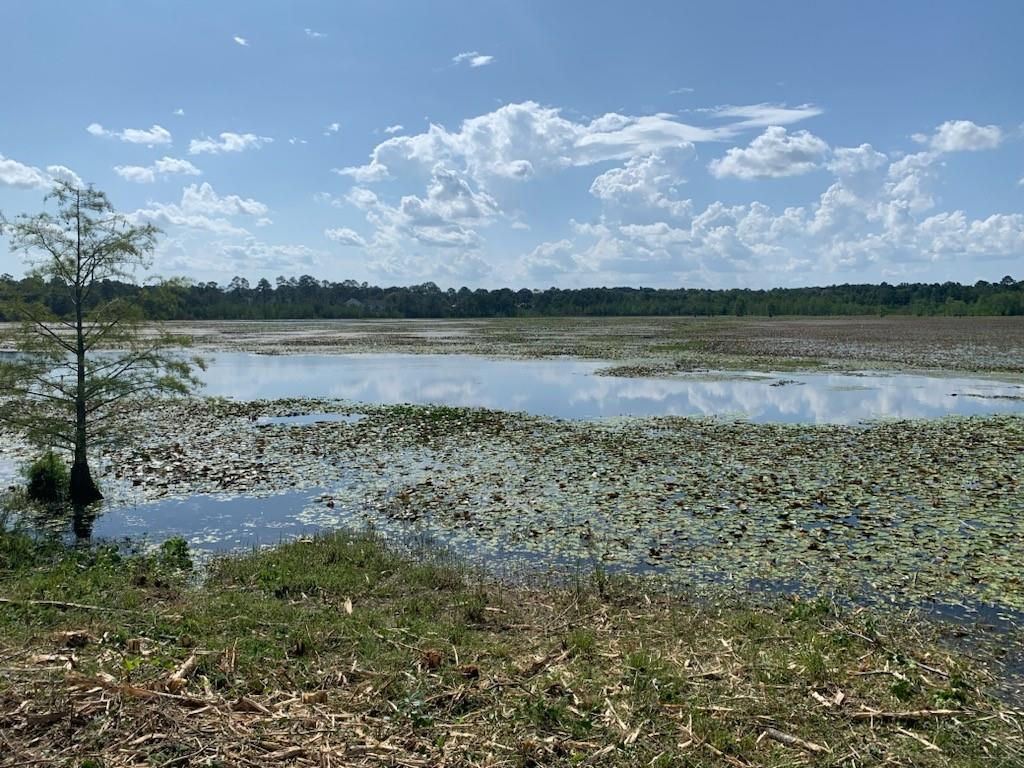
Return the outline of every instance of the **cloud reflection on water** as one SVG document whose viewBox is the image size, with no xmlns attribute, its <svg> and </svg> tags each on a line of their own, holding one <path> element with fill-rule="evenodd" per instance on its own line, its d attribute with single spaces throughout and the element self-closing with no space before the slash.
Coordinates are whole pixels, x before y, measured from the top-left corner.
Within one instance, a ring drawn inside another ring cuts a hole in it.
<svg viewBox="0 0 1024 768">
<path fill-rule="evenodd" d="M 426 403 L 524 411 L 539 415 L 578 419 L 624 416 L 742 416 L 754 422 L 851 423 L 880 418 L 921 418 L 1001 412 L 1024 412 L 1024 401 L 965 396 L 969 393 L 1021 397 L 1024 393 L 1021 385 L 980 379 L 894 374 L 726 374 L 713 379 L 706 375 L 669 378 L 617 378 L 592 375 L 606 363 L 574 360 L 500 360 L 469 356 L 375 354 L 264 356 L 236 353 L 214 355 L 204 376 L 207 394 L 244 399 L 303 397 L 328 397 L 368 403 Z M 772 387 L 783 379 L 791 383 Z"/>
</svg>

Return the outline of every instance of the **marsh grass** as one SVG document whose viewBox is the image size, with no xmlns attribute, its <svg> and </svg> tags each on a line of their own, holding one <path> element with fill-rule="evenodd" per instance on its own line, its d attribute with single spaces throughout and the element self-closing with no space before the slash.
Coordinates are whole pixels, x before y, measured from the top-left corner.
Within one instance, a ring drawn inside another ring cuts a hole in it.
<svg viewBox="0 0 1024 768">
<path fill-rule="evenodd" d="M 102 546 L 67 550 L 11 531 L 0 537 L 0 657 L 6 674 L 0 679 L 0 766 L 40 762 L 82 765 L 334 765 L 795 765 L 1019 765 L 1022 758 L 1021 715 L 983 693 L 991 681 L 984 667 L 946 653 L 929 629 L 896 617 L 841 609 L 828 600 L 784 601 L 768 606 L 697 603 L 648 593 L 623 579 L 588 584 L 582 575 L 570 588 L 512 588 L 488 582 L 444 553 L 427 549 L 400 555 L 373 534 L 340 533 L 214 561 L 198 586 L 179 543 L 142 555 Z M 786 744 L 766 735 L 771 728 L 804 741 Z"/>
</svg>

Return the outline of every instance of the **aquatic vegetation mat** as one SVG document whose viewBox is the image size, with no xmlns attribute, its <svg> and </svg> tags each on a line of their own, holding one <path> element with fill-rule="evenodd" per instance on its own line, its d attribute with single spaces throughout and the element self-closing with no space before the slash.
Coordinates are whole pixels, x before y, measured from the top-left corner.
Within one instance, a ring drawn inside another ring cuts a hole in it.
<svg viewBox="0 0 1024 768">
<path fill-rule="evenodd" d="M 563 572 L 594 567 L 629 572 L 696 589 L 726 586 L 761 591 L 828 591 L 856 602 L 954 606 L 967 616 L 1018 621 L 1024 602 L 1020 563 L 1024 561 L 1024 418 L 1014 416 L 883 422 L 862 427 L 781 425 L 669 418 L 593 423 L 558 421 L 494 411 L 421 406 L 358 407 L 333 401 L 232 402 L 208 400 L 149 404 L 125 413 L 142 439 L 139 445 L 105 457 L 103 476 L 110 506 L 141 503 L 131 513 L 144 523 L 147 501 L 200 494 L 265 495 L 305 488 L 325 491 L 292 512 L 297 523 L 326 528 L 372 524 L 386 533 L 430 535 L 497 572 L 512 576 L 551 569 Z M 261 424 L 258 419 L 300 413 L 357 413 L 363 418 L 302 424 Z M 180 533 L 190 536 L 189 519 L 181 519 Z M 235 513 L 244 518 L 245 504 L 240 500 Z"/>
<path fill-rule="evenodd" d="M 623 374 L 644 376 L 669 370 L 726 369 L 788 370 L 889 368 L 899 370 L 930 369 L 1024 373 L 1024 317 L 638 317 L 610 318 L 521 318 L 482 320 L 357 320 L 285 322 L 193 322 L 172 324 L 176 332 L 192 337 L 197 350 L 244 351 L 278 354 L 322 352 L 386 352 L 489 355 L 529 358 L 567 356 L 624 362 Z"/>
</svg>

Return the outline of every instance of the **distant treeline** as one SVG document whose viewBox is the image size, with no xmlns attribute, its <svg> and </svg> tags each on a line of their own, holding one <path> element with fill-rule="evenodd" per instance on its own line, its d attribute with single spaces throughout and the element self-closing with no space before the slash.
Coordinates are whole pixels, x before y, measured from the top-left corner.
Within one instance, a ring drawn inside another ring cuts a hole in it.
<svg viewBox="0 0 1024 768">
<path fill-rule="evenodd" d="M 278 277 L 274 284 L 263 278 L 254 287 L 244 278 L 234 278 L 229 284 L 176 282 L 151 288 L 112 280 L 99 285 L 97 300 L 123 296 L 139 300 L 148 315 L 156 319 L 188 320 L 378 318 L 466 318 L 548 316 L 732 316 L 896 314 L 905 315 L 1024 315 L 1024 283 L 1007 276 L 995 283 L 980 281 L 971 286 L 956 283 L 848 284 L 823 287 L 713 290 L 690 288 L 655 289 L 630 287 L 532 290 L 441 289 L 432 283 L 402 287 L 379 287 L 353 281 L 332 282 L 305 275 L 298 278 Z M 5 274 L 0 277 L 0 320 L 15 319 L 9 302 L 16 297 L 34 303 L 42 302 L 59 315 L 71 313 L 71 300 L 63 287 L 29 277 L 19 280 Z"/>
</svg>

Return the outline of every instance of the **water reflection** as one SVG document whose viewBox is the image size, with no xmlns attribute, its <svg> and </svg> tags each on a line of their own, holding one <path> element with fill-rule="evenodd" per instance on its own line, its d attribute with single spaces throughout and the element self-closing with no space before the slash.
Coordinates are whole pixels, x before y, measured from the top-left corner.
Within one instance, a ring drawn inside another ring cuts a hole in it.
<svg viewBox="0 0 1024 768">
<path fill-rule="evenodd" d="M 586 419 L 622 416 L 741 416 L 755 422 L 784 422 L 849 424 L 879 418 L 924 418 L 1004 412 L 1024 412 L 1024 385 L 981 379 L 894 374 L 724 374 L 714 378 L 706 375 L 659 379 L 600 377 L 593 374 L 607 363 L 566 359 L 528 360 L 495 360 L 473 356 L 392 354 L 263 356 L 240 353 L 225 353 L 211 357 L 204 378 L 207 394 L 243 399 L 323 397 L 378 404 L 410 403 L 486 407 L 561 418 Z"/>
<path fill-rule="evenodd" d="M 300 513 L 304 507 L 315 504 L 321 491 L 307 488 L 264 497 L 225 497 L 198 495 L 183 500 L 172 499 L 104 510 L 103 514 L 92 522 L 91 534 L 100 538 L 128 538 L 158 542 L 177 535 L 183 535 L 194 549 L 208 551 L 240 551 L 260 545 L 275 544 L 296 536 L 339 527 L 345 522 L 334 518 L 332 525 L 323 525 L 313 521 L 304 521 Z"/>
<path fill-rule="evenodd" d="M 17 460 L 12 457 L 6 457 L 0 454 L 0 490 L 10 485 L 20 481 L 20 466 Z"/>
</svg>

